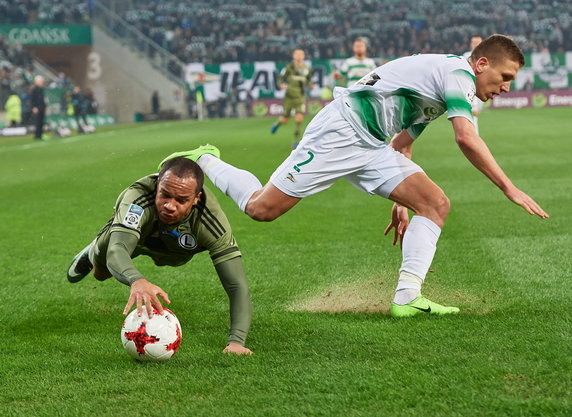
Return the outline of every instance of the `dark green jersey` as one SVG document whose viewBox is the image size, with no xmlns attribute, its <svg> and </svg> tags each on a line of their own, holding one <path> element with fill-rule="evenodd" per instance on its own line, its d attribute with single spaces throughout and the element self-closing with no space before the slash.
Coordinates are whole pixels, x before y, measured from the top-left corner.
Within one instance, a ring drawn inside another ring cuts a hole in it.
<svg viewBox="0 0 572 417">
<path fill-rule="evenodd" d="M 131 256 L 132 258 L 142 254 L 150 256 L 159 264 L 175 266 L 185 264 L 198 252 L 208 251 L 215 265 L 226 260 L 241 256 L 227 219 L 215 197 L 210 190 L 204 188 L 199 202 L 186 219 L 174 225 L 167 225 L 160 223 L 154 202 L 157 173 L 140 179 L 120 194 L 116 203 L 113 217 L 102 230 L 97 241 L 95 262 L 104 265 L 110 235 L 113 231 L 120 230 L 135 235 L 138 239 L 138 244 Z"/>
<path fill-rule="evenodd" d="M 144 277 L 135 267 L 130 259 L 140 255 L 150 256 L 157 265 L 166 265 L 177 266 L 187 263 L 196 253 L 208 251 L 223 286 L 229 297 L 231 322 L 228 342 L 235 342 L 244 345 L 251 321 L 252 310 L 246 277 L 242 265 L 241 256 L 227 219 L 213 194 L 204 187 L 198 203 L 184 220 L 175 225 L 166 225 L 160 222 L 155 206 L 155 191 L 158 174 L 153 174 L 139 180 L 122 192 L 117 200 L 113 217 L 104 227 L 99 234 L 92 252 L 94 264 L 106 269 L 122 283 L 130 285 L 135 281 Z"/>
<path fill-rule="evenodd" d="M 286 98 L 295 99 L 301 99 L 299 100 L 305 99 L 306 89 L 311 82 L 311 68 L 305 64 L 298 68 L 294 63 L 289 63 L 282 71 L 278 80 L 279 84 L 287 83 Z"/>
</svg>

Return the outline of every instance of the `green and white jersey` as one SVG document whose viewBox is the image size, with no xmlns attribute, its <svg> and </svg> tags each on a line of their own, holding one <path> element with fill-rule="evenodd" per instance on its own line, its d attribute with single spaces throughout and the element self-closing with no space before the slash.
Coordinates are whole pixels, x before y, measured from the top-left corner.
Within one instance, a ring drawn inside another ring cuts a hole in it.
<svg viewBox="0 0 572 417">
<path fill-rule="evenodd" d="M 424 54 L 397 59 L 377 68 L 361 79 L 354 85 L 348 88 L 338 88 L 334 90 L 335 104 L 343 116 L 366 141 L 376 146 L 383 142 L 387 142 L 401 130 L 406 129 L 413 139 L 417 138 L 428 124 L 446 111 L 449 118 L 464 117 L 473 123 L 471 103 L 475 95 L 475 75 L 467 60 L 454 55 Z"/>
<path fill-rule="evenodd" d="M 376 65 L 373 59 L 369 58 L 359 59 L 354 56 L 343 61 L 342 65 L 340 67 L 340 73 L 344 78 L 346 86 L 350 86 L 354 84 L 376 68 Z"/>
<path fill-rule="evenodd" d="M 97 238 L 96 262 L 102 265 L 106 264 L 105 259 L 111 233 L 118 230 L 132 234 L 138 238 L 138 243 L 131 257 L 143 254 L 168 265 L 175 266 L 185 264 L 198 252 L 208 251 L 214 265 L 241 255 L 227 219 L 214 195 L 209 189 L 203 188 L 201 197 L 197 205 L 191 211 L 188 217 L 177 224 L 167 225 L 160 222 L 155 205 L 155 192 L 158 174 L 154 174 L 142 178 L 130 186 L 119 195 L 114 210 L 114 216 L 101 231 Z"/>
<path fill-rule="evenodd" d="M 287 88 L 285 98 L 303 100 L 305 99 L 306 89 L 311 82 L 311 77 L 312 75 L 310 66 L 304 65 L 297 67 L 293 62 L 286 65 L 281 72 L 278 81 L 279 84 L 283 83 L 287 83 Z"/>
</svg>

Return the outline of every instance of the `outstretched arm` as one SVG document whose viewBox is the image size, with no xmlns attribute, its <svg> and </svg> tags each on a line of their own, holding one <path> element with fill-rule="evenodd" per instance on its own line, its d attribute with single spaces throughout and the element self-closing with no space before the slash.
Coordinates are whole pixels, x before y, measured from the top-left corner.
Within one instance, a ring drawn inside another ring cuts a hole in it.
<svg viewBox="0 0 572 417">
<path fill-rule="evenodd" d="M 244 346 L 251 322 L 252 312 L 252 308 L 248 286 L 242 263 L 241 257 L 237 257 L 217 264 L 215 268 L 223 286 L 229 298 L 230 306 L 230 320 L 231 322 L 227 348 L 224 349 L 224 353 L 232 353 L 240 355 L 244 354 L 251 355 L 252 351 Z"/>
<path fill-rule="evenodd" d="M 127 314 L 134 303 L 136 303 L 138 314 L 142 314 L 143 303 L 144 304 L 149 317 L 153 317 L 153 307 L 155 307 L 160 314 L 163 314 L 163 308 L 161 303 L 158 298 L 159 294 L 167 303 L 170 303 L 168 296 L 161 288 L 146 280 L 140 272 L 135 267 L 132 261 L 131 256 L 136 247 L 139 238 L 132 233 L 120 231 L 113 231 L 110 236 L 109 244 L 106 257 L 106 266 L 116 279 L 125 284 L 131 287 L 129 299 L 124 309 L 123 314 Z"/>
<path fill-rule="evenodd" d="M 396 203 L 393 204 L 392 211 L 392 216 L 389 224 L 384 231 L 384 235 L 386 235 L 394 228 L 394 234 L 393 245 L 396 245 L 399 240 L 401 247 L 402 245 L 403 237 L 409 222 L 409 217 L 407 208 Z M 411 160 L 413 139 L 407 131 L 408 130 L 403 130 L 393 138 L 390 144 L 395 150 L 401 153 Z"/>
<path fill-rule="evenodd" d="M 461 150 L 469 161 L 495 184 L 499 188 L 501 189 L 507 198 L 525 209 L 529 214 L 536 215 L 542 218 L 548 218 L 549 216 L 534 200 L 514 185 L 498 164 L 484 141 L 479 137 L 470 121 L 463 117 L 454 117 L 450 119 L 455 133 L 455 140 Z"/>
</svg>

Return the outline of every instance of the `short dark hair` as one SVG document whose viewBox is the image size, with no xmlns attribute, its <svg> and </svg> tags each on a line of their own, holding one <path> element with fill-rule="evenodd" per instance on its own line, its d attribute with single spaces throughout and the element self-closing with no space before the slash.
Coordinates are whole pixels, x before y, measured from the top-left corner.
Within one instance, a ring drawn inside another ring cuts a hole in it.
<svg viewBox="0 0 572 417">
<path fill-rule="evenodd" d="M 488 58 L 491 63 L 499 62 L 506 59 L 516 62 L 522 67 L 525 65 L 525 59 L 522 51 L 516 43 L 512 39 L 507 36 L 498 34 L 493 34 L 479 44 L 473 51 L 470 58 L 475 61 L 482 57 Z"/>
<path fill-rule="evenodd" d="M 196 180 L 197 186 L 196 192 L 197 194 L 202 190 L 204 182 L 204 173 L 197 163 L 185 157 L 177 157 L 170 159 L 163 164 L 158 175 L 158 183 L 167 172 L 180 178 L 192 178 Z"/>
</svg>

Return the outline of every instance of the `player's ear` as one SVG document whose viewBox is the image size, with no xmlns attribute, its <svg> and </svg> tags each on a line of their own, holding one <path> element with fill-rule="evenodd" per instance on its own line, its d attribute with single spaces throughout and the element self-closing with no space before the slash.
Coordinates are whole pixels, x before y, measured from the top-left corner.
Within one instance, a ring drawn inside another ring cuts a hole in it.
<svg viewBox="0 0 572 417">
<path fill-rule="evenodd" d="M 490 66 L 490 60 L 486 57 L 483 56 L 483 57 L 478 58 L 478 59 L 475 64 L 475 73 L 482 73 L 486 68 Z"/>
<path fill-rule="evenodd" d="M 200 190 L 195 197 L 193 204 L 193 206 L 197 205 L 199 201 L 201 196 L 202 196 L 202 192 Z"/>
</svg>

